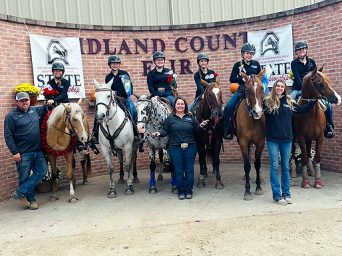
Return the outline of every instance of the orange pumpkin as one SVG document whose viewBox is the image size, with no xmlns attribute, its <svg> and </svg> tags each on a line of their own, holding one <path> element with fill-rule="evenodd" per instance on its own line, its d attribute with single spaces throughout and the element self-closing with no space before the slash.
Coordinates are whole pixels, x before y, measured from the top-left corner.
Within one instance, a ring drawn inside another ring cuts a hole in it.
<svg viewBox="0 0 342 256">
<path fill-rule="evenodd" d="M 93 88 L 91 94 L 91 98 L 89 99 L 93 102 L 97 101 L 96 100 L 95 97 L 95 88 Z"/>
<path fill-rule="evenodd" d="M 237 90 L 239 86 L 239 84 L 237 83 L 233 83 L 230 85 L 230 89 L 231 93 L 233 93 L 234 94 Z"/>
</svg>

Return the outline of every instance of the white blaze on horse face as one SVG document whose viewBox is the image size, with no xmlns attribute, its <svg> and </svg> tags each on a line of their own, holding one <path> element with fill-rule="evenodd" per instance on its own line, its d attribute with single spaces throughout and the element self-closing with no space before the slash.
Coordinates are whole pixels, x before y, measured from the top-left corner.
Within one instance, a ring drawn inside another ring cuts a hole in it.
<svg viewBox="0 0 342 256">
<path fill-rule="evenodd" d="M 218 95 L 220 91 L 220 89 L 215 87 L 215 88 L 212 89 L 212 91 L 215 95 L 218 102 L 219 101 L 218 96 Z"/>
<path fill-rule="evenodd" d="M 336 97 L 338 100 L 337 105 L 340 105 L 341 103 L 341 96 L 339 94 L 338 95 L 334 89 L 334 93 Z"/>
<path fill-rule="evenodd" d="M 255 118 L 256 119 L 260 119 L 262 115 L 263 111 L 261 105 L 262 104 L 258 101 L 257 94 L 258 83 L 255 80 L 254 85 L 254 93 L 256 102 L 254 108 L 255 111 L 257 115 Z"/>
</svg>

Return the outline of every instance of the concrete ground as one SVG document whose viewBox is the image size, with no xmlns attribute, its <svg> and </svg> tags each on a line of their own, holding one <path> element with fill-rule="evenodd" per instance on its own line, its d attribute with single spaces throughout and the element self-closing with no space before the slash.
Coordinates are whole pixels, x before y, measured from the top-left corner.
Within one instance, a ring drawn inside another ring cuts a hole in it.
<svg viewBox="0 0 342 256">
<path fill-rule="evenodd" d="M 107 199 L 108 177 L 104 176 L 91 178 L 88 185 L 78 185 L 76 192 L 80 199 L 76 204 L 68 204 L 68 191 L 66 186 L 60 190 L 60 200 L 53 202 L 48 201 L 49 194 L 38 194 L 39 209 L 35 211 L 24 210 L 17 201 L 0 202 L 0 255 L 170 255 L 342 255 L 342 174 L 321 171 L 325 186 L 322 190 L 300 188 L 301 178 L 293 179 L 291 190 L 294 204 L 283 206 L 273 204 L 268 177 L 268 167 L 262 166 L 266 182 L 263 186 L 264 195 L 254 197 L 252 201 L 243 201 L 244 186 L 242 164 L 223 164 L 222 169 L 222 178 L 225 188 L 219 191 L 214 188 L 215 177 L 210 174 L 205 188 L 194 188 L 194 199 L 181 201 L 174 195 L 170 193 L 169 173 L 165 173 L 164 180 L 158 183 L 159 193 L 153 195 L 148 193 L 148 173 L 145 169 L 138 174 L 142 183 L 135 185 L 135 194 L 129 197 L 124 194 L 125 185 L 117 185 L 118 197 L 114 199 Z M 254 192 L 256 186 L 253 182 L 252 187 Z M 256 176 L 253 169 L 252 177 Z"/>
</svg>

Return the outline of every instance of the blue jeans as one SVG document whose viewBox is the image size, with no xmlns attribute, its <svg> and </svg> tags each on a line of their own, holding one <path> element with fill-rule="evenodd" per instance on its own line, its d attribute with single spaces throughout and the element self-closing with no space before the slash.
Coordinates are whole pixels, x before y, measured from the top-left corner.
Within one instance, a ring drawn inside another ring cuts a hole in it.
<svg viewBox="0 0 342 256">
<path fill-rule="evenodd" d="M 134 122 L 138 121 L 137 120 L 137 112 L 134 104 L 132 100 L 128 97 L 125 102 L 125 104 L 131 115 Z"/>
<path fill-rule="evenodd" d="M 170 146 L 169 151 L 170 157 L 173 164 L 176 178 L 176 183 L 177 189 L 179 194 L 192 194 L 192 191 L 194 183 L 194 165 L 195 159 L 197 152 L 195 143 L 188 145 L 188 147 L 184 149 L 179 146 Z"/>
<path fill-rule="evenodd" d="M 236 91 L 227 103 L 224 108 L 224 131 L 226 131 L 228 127 L 230 121 L 233 116 L 233 112 L 235 108 L 235 107 L 243 96 L 243 93 L 240 91 Z"/>
<path fill-rule="evenodd" d="M 290 95 L 292 98 L 292 99 L 296 100 L 297 96 L 301 93 L 301 90 L 292 90 L 290 94 Z"/>
<path fill-rule="evenodd" d="M 273 199 L 277 201 L 283 197 L 291 197 L 290 190 L 289 162 L 291 152 L 292 142 L 285 141 L 283 142 L 267 141 L 267 148 L 269 156 L 270 162 L 270 181 L 273 195 Z M 279 153 L 281 158 L 281 190 L 278 177 Z"/>
<path fill-rule="evenodd" d="M 176 98 L 174 95 L 172 95 L 164 97 L 167 98 L 170 102 L 172 107 L 174 107 L 175 102 Z"/>
<path fill-rule="evenodd" d="M 36 151 L 34 152 L 29 152 L 21 154 L 21 161 L 16 163 L 16 167 L 19 175 L 19 185 L 16 192 L 19 197 L 26 197 L 29 202 L 35 201 L 35 197 L 34 192 L 35 188 L 42 180 L 47 172 L 48 168 L 45 156 L 42 151 Z M 32 175 L 29 174 L 32 169 Z"/>
</svg>

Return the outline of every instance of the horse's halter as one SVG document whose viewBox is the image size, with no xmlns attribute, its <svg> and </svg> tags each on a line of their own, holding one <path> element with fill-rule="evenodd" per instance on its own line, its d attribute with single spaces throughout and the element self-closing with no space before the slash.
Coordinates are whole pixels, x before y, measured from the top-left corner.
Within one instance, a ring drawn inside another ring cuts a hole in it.
<svg viewBox="0 0 342 256">
<path fill-rule="evenodd" d="M 111 120 L 115 115 L 117 111 L 117 106 L 116 104 L 116 108 L 112 116 L 110 118 L 109 116 L 109 112 L 112 106 L 114 106 L 115 99 L 114 98 L 112 94 L 112 90 L 109 88 L 96 88 L 95 93 L 98 92 L 110 92 L 110 99 L 108 103 L 109 104 L 106 104 L 102 102 L 96 103 L 96 110 L 99 105 L 104 105 L 106 108 L 107 109 L 105 117 L 107 117 L 107 121 Z"/>
<path fill-rule="evenodd" d="M 257 114 L 255 109 L 251 106 L 249 99 L 249 95 L 248 90 L 246 85 L 245 87 L 245 93 L 246 97 L 245 95 L 246 105 L 247 111 L 249 116 L 253 117 L 255 120 L 258 116 L 258 114 Z M 245 84 L 249 84 L 247 83 L 253 78 L 254 83 L 255 83 L 254 79 L 255 75 L 250 75 L 248 78 L 248 79 Z M 257 87 L 261 86 L 258 83 Z M 255 94 L 256 94 L 256 90 L 255 89 Z M 255 86 L 253 83 L 253 87 Z M 256 99 L 256 95 L 255 96 Z"/>
<path fill-rule="evenodd" d="M 68 132 L 70 133 L 64 131 L 60 129 L 54 125 L 53 127 L 57 130 L 71 137 L 71 136 L 76 135 L 77 135 L 76 131 L 73 125 L 72 126 L 71 117 L 71 111 L 68 110 L 64 104 L 62 104 L 64 108 L 66 113 L 64 122 L 66 123 L 64 124 L 69 124 L 70 128 L 67 125 L 66 127 L 72 132 Z"/>
</svg>

